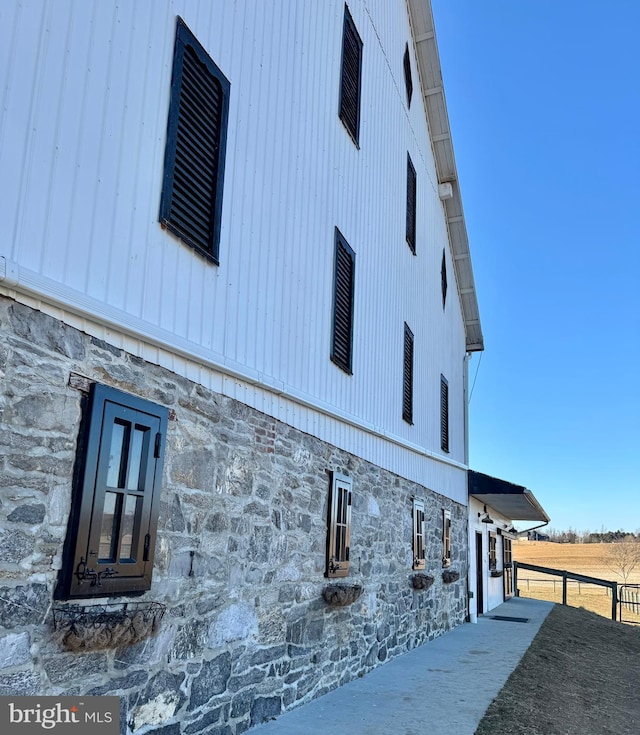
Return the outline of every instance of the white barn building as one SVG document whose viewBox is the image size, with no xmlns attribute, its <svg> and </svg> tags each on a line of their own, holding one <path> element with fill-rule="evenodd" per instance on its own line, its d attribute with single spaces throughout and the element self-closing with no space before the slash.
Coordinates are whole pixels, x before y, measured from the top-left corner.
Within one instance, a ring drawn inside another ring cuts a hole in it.
<svg viewBox="0 0 640 735">
<path fill-rule="evenodd" d="M 121 697 L 122 731 L 198 732 L 216 723 L 233 734 L 327 691 L 462 622 L 468 614 L 467 363 L 483 342 L 429 0 L 342 1 L 166 0 L 127 3 L 62 0 L 8 0 L 0 6 L 0 209 L 0 480 L 2 485 L 0 582 L 1 690 L 18 694 L 115 694 Z"/>
</svg>

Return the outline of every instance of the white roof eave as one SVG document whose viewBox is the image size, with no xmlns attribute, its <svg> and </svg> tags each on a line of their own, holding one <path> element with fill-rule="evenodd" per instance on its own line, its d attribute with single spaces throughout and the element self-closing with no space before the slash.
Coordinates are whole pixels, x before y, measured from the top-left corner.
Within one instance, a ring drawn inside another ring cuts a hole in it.
<svg viewBox="0 0 640 735">
<path fill-rule="evenodd" d="M 431 0 L 407 0 L 419 73 L 419 79 L 436 166 L 439 184 L 450 183 L 453 195 L 443 201 L 453 260 L 457 287 L 465 326 L 467 352 L 484 351 L 484 345 L 466 228 L 444 91 L 431 4 Z"/>
</svg>

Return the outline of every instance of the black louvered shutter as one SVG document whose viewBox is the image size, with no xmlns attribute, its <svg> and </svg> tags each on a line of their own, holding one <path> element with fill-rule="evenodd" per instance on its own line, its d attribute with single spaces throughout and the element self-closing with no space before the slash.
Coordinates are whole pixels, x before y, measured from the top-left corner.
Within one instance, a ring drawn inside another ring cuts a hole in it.
<svg viewBox="0 0 640 735">
<path fill-rule="evenodd" d="M 361 67 L 362 63 L 362 42 L 347 7 L 345 6 L 343 33 L 342 66 L 341 81 L 340 106 L 339 116 L 357 145 L 359 140 Z"/>
<path fill-rule="evenodd" d="M 414 336 L 407 324 L 405 322 L 404 329 L 404 347 L 403 370 L 403 419 L 412 425 L 413 422 L 413 415 L 412 411 L 413 405 L 413 358 Z"/>
<path fill-rule="evenodd" d="M 347 373 L 352 374 L 352 347 L 353 325 L 355 254 L 339 231 L 336 229 L 335 251 L 333 327 L 331 360 Z"/>
<path fill-rule="evenodd" d="M 443 310 L 446 303 L 447 287 L 448 288 L 447 280 L 446 259 L 444 248 L 443 250 L 441 268 L 441 282 L 442 296 Z"/>
<path fill-rule="evenodd" d="M 408 45 L 406 45 L 403 63 L 404 65 L 404 73 L 407 96 L 408 103 L 408 107 L 410 107 L 412 96 L 413 88 L 411 70 L 410 55 Z"/>
<path fill-rule="evenodd" d="M 441 447 L 444 452 L 449 452 L 449 432 L 448 409 L 448 383 L 444 376 L 441 376 Z"/>
<path fill-rule="evenodd" d="M 165 172 L 160 219 L 163 224 L 186 243 L 217 262 L 224 167 L 224 155 L 228 109 L 229 83 L 186 26 L 182 20 L 178 18 L 165 163 Z"/>
<path fill-rule="evenodd" d="M 406 223 L 406 236 L 407 242 L 413 254 L 416 255 L 416 203 L 417 189 L 416 172 L 409 155 L 407 155 L 407 200 Z"/>
</svg>

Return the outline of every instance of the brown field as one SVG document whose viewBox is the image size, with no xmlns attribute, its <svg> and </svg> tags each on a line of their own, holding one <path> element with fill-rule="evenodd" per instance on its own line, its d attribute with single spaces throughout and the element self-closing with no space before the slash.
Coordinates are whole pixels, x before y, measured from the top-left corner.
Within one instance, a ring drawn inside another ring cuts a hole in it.
<svg viewBox="0 0 640 735">
<path fill-rule="evenodd" d="M 622 584 L 622 577 L 608 565 L 605 557 L 609 544 L 563 544 L 548 542 L 531 542 L 519 540 L 513 543 L 513 559 L 517 561 L 568 571 L 612 581 Z M 567 605 L 574 607 L 581 607 L 610 618 L 612 609 L 610 590 L 604 587 L 569 581 L 567 589 Z M 562 602 L 562 578 L 522 569 L 518 571 L 518 587 L 521 596 L 557 602 Z M 622 612 L 622 622 L 640 623 L 640 613 L 625 608 Z M 628 583 L 640 584 L 640 564 L 629 578 Z"/>
</svg>

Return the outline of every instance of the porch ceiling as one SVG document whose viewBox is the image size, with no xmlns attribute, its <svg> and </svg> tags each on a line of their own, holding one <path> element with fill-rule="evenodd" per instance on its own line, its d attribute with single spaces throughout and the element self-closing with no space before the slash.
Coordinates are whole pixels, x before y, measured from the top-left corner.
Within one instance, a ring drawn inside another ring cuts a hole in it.
<svg viewBox="0 0 640 735">
<path fill-rule="evenodd" d="M 469 496 L 490 507 L 499 513 L 513 521 L 539 521 L 547 523 L 551 520 L 531 491 L 525 487 L 470 470 L 468 476 Z"/>
</svg>

